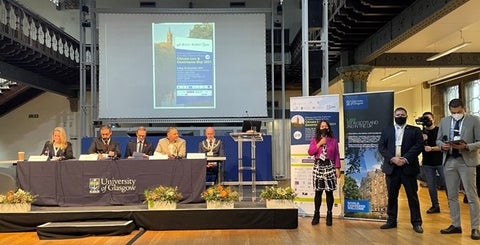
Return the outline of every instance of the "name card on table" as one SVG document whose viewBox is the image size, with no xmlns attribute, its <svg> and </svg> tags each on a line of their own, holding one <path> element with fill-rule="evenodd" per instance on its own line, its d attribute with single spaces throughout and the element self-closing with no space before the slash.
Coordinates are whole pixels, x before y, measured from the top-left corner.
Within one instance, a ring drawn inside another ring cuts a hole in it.
<svg viewBox="0 0 480 245">
<path fill-rule="evenodd" d="M 206 159 L 206 154 L 204 153 L 187 153 L 187 157 L 185 158 L 190 159 Z"/>
<path fill-rule="evenodd" d="M 83 161 L 94 161 L 98 160 L 98 154 L 82 154 L 80 155 L 78 160 Z"/>
<path fill-rule="evenodd" d="M 28 160 L 30 162 L 43 162 L 48 161 L 48 156 L 44 155 L 31 155 Z"/>
</svg>

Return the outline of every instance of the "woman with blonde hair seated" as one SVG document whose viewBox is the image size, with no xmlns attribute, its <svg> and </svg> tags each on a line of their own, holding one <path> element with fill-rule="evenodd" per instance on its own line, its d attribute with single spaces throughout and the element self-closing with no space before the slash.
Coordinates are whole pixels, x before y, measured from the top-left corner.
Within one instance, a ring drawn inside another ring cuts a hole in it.
<svg viewBox="0 0 480 245">
<path fill-rule="evenodd" d="M 60 160 L 73 159 L 74 157 L 71 143 L 67 141 L 67 137 L 64 128 L 60 127 L 57 127 L 52 131 L 51 140 L 47 141 L 44 146 L 41 154 L 48 156 L 49 159 L 56 161 Z"/>
</svg>

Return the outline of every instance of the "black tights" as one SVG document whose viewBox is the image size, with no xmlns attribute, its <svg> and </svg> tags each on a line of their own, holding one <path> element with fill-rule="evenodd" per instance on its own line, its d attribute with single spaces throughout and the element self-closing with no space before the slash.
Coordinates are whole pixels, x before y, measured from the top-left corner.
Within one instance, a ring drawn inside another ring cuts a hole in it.
<svg viewBox="0 0 480 245">
<path fill-rule="evenodd" d="M 315 191 L 314 203 L 315 211 L 315 212 L 319 212 L 320 207 L 322 202 L 322 198 L 323 190 Z M 333 195 L 333 191 L 325 191 L 326 197 L 327 207 L 327 211 L 332 211 L 334 200 Z"/>
</svg>

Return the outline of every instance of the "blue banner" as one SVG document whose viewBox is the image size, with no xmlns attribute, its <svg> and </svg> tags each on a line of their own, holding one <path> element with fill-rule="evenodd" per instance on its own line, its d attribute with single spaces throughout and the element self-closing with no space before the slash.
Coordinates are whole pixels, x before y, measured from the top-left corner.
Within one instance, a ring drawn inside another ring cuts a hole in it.
<svg viewBox="0 0 480 245">
<path fill-rule="evenodd" d="M 382 158 L 378 151 L 378 143 L 383 128 L 393 123 L 393 92 L 380 92 L 378 93 L 365 93 L 347 94 L 343 96 L 344 113 L 345 143 L 345 178 L 343 192 L 344 190 L 344 213 L 345 217 L 350 217 L 380 219 L 386 218 L 387 196 L 387 191 L 385 181 L 385 176 L 381 170 Z"/>
</svg>

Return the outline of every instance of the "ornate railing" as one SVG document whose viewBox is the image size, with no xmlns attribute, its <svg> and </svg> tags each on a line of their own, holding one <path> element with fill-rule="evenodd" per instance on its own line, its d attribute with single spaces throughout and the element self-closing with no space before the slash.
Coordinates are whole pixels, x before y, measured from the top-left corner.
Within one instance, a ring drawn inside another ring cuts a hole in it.
<svg viewBox="0 0 480 245">
<path fill-rule="evenodd" d="M 4 35 L 8 35 L 11 39 L 25 46 L 36 50 L 65 62 L 68 60 L 71 62 L 79 63 L 80 50 L 79 49 L 79 42 L 75 39 L 67 34 L 62 30 L 40 16 L 32 12 L 21 5 L 11 0 L 0 0 L 0 30 Z"/>
</svg>

